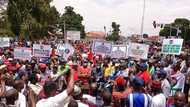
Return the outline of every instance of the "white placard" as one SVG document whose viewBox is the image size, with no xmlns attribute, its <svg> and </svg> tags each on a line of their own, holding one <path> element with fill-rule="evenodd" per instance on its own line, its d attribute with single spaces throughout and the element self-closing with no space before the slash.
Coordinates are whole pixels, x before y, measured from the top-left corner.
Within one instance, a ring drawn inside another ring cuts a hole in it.
<svg viewBox="0 0 190 107">
<path fill-rule="evenodd" d="M 36 57 L 50 57 L 51 52 L 52 48 L 51 50 L 51 45 L 35 44 L 33 44 L 33 55 Z"/>
<path fill-rule="evenodd" d="M 126 56 L 127 50 L 127 46 L 121 45 L 113 45 L 112 48 L 111 57 L 114 58 L 125 58 Z"/>
<path fill-rule="evenodd" d="M 10 45 L 10 38 L 6 37 L 2 37 L 1 39 L 0 37 L 0 47 L 3 47 L 1 48 L 5 47 L 9 47 Z"/>
<path fill-rule="evenodd" d="M 162 49 L 162 53 L 164 54 L 168 54 L 179 55 L 181 52 L 182 47 L 183 43 L 183 39 L 165 39 L 163 40 Z"/>
<path fill-rule="evenodd" d="M 69 56 L 73 55 L 75 50 L 73 46 L 69 44 L 58 44 L 57 47 L 57 52 L 59 56 L 61 56 L 67 60 Z"/>
<path fill-rule="evenodd" d="M 31 48 L 19 47 L 18 48 L 14 48 L 14 59 L 25 60 L 29 60 L 30 62 L 32 55 L 32 49 Z"/>
<path fill-rule="evenodd" d="M 67 31 L 67 40 L 80 40 L 80 31 Z"/>
<path fill-rule="evenodd" d="M 103 41 L 93 41 L 92 49 L 93 53 L 97 54 L 106 55 L 110 55 L 112 50 L 112 43 L 111 42 Z"/>
<path fill-rule="evenodd" d="M 128 52 L 128 56 L 133 57 L 139 59 L 147 59 L 148 57 L 149 45 L 143 44 L 134 43 L 130 43 L 129 46 Z"/>
</svg>

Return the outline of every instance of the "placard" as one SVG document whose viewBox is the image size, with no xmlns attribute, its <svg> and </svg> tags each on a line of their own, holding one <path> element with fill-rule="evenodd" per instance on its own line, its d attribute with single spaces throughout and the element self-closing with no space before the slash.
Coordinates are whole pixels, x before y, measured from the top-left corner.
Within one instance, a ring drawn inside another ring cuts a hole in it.
<svg viewBox="0 0 190 107">
<path fill-rule="evenodd" d="M 181 52 L 182 47 L 183 43 L 183 39 L 165 39 L 163 40 L 162 49 L 162 53 L 164 54 L 168 54 L 179 55 Z"/>
<path fill-rule="evenodd" d="M 67 40 L 80 40 L 80 31 L 67 31 Z"/>
<path fill-rule="evenodd" d="M 36 57 L 50 57 L 51 51 L 51 45 L 35 44 L 33 44 L 33 55 Z"/>
<path fill-rule="evenodd" d="M 133 57 L 139 59 L 147 59 L 148 55 L 149 47 L 149 45 L 143 44 L 134 43 L 130 43 L 129 46 L 128 52 L 128 56 Z"/>
<path fill-rule="evenodd" d="M 113 45 L 112 48 L 111 57 L 114 58 L 125 58 L 126 56 L 127 50 L 127 46 L 123 45 Z"/>
<path fill-rule="evenodd" d="M 112 43 L 111 42 L 103 41 L 93 41 L 92 49 L 93 53 L 98 54 L 107 55 L 111 54 L 112 50 Z"/>
<path fill-rule="evenodd" d="M 25 60 L 29 60 L 30 62 L 32 55 L 32 49 L 31 48 L 19 47 L 18 48 L 14 48 L 14 59 Z"/>
<path fill-rule="evenodd" d="M 0 46 L 1 48 L 5 47 L 9 47 L 10 45 L 10 38 L 6 37 L 1 37 L 0 40 Z"/>
<path fill-rule="evenodd" d="M 61 56 L 67 60 L 69 56 L 73 55 L 75 50 L 73 46 L 67 43 L 65 44 L 58 44 L 57 47 L 57 52 L 59 56 Z"/>
</svg>

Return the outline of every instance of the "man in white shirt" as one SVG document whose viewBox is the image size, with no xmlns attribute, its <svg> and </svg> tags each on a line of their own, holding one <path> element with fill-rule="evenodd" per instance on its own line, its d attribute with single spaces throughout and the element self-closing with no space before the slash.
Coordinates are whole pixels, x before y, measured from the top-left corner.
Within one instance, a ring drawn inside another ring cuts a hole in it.
<svg viewBox="0 0 190 107">
<path fill-rule="evenodd" d="M 74 79 L 73 81 L 74 77 L 73 79 L 74 71 L 72 70 L 70 70 L 69 80 L 70 78 L 70 80 L 68 84 L 67 89 L 55 96 L 54 96 L 56 92 L 56 86 L 55 82 L 51 82 L 51 81 L 45 83 L 44 88 L 44 92 L 47 98 L 45 99 L 41 99 L 41 100 L 37 102 L 36 107 L 62 107 L 66 104 L 70 97 L 69 96 L 73 90 L 74 84 Z"/>
<path fill-rule="evenodd" d="M 162 91 L 166 98 L 168 98 L 170 95 L 171 90 L 171 86 L 168 80 L 167 79 L 167 75 L 166 71 L 163 70 L 158 73 L 158 77 L 161 81 L 161 87 Z"/>
<path fill-rule="evenodd" d="M 161 82 L 159 81 L 153 81 L 151 85 L 151 88 L 154 96 L 152 98 L 151 107 L 166 107 L 166 98 L 162 92 L 161 89 L 162 91 L 161 86 Z"/>
<path fill-rule="evenodd" d="M 24 94 L 23 95 L 22 91 L 24 88 L 25 83 L 24 82 L 23 80 L 16 80 L 14 86 L 15 90 L 16 88 L 18 92 L 18 98 L 17 103 L 19 106 L 20 107 L 26 107 L 27 105 L 26 98 Z"/>
</svg>

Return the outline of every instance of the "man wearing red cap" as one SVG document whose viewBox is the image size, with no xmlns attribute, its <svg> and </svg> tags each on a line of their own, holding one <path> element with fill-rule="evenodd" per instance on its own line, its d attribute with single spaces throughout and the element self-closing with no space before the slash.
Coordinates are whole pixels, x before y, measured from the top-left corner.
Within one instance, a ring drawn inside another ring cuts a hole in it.
<svg viewBox="0 0 190 107">
<path fill-rule="evenodd" d="M 166 107 L 166 98 L 162 91 L 161 86 L 161 82 L 159 81 L 154 80 L 153 82 L 152 80 L 151 88 L 153 95 L 152 100 L 151 107 Z"/>
</svg>

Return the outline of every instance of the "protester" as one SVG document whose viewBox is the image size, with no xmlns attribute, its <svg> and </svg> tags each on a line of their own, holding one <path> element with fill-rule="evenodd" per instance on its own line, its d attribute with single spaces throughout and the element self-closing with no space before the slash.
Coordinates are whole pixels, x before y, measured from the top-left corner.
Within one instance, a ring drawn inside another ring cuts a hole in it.
<svg viewBox="0 0 190 107">
<path fill-rule="evenodd" d="M 153 96 L 152 99 L 151 103 L 151 107 L 165 107 L 166 105 L 166 98 L 162 92 L 161 85 L 161 81 L 155 81 L 157 80 L 153 81 L 152 82 L 151 87 L 152 93 L 153 95 L 151 96 Z"/>
<path fill-rule="evenodd" d="M 103 107 L 112 107 L 112 97 L 111 93 L 107 90 L 104 90 L 102 95 L 103 101 L 104 102 L 102 106 Z"/>
<path fill-rule="evenodd" d="M 188 107 L 185 100 L 185 94 L 181 92 L 176 92 L 175 96 L 174 97 L 174 103 L 169 105 L 168 107 Z"/>
<path fill-rule="evenodd" d="M 143 92 L 143 88 L 145 84 L 143 79 L 136 77 L 132 79 L 132 83 L 131 83 L 133 88 L 133 92 L 132 93 L 128 95 L 126 103 L 127 107 L 150 107 L 151 103 L 151 99 L 150 95 L 146 94 Z"/>
<path fill-rule="evenodd" d="M 73 76 L 74 74 L 73 70 L 70 70 L 70 72 L 68 84 L 67 89 L 62 92 L 59 94 L 55 95 L 56 93 L 56 83 L 54 81 L 50 81 L 46 82 L 43 88 L 44 89 L 44 93 L 46 96 L 46 98 L 41 100 L 37 102 L 36 107 L 43 107 L 41 106 L 48 107 L 62 107 L 63 104 L 64 106 L 67 102 L 66 103 L 66 99 L 70 97 L 68 96 L 72 93 L 74 85 L 74 80 Z"/>
</svg>

